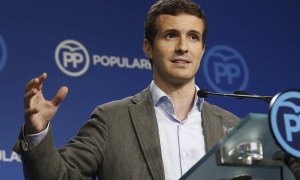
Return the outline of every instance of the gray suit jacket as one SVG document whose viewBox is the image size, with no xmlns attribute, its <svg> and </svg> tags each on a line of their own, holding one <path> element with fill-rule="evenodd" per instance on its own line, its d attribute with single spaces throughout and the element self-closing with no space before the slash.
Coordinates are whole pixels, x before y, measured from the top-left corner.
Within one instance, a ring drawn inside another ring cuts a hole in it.
<svg viewBox="0 0 300 180">
<path fill-rule="evenodd" d="M 97 107 L 91 116 L 90 120 L 82 126 L 77 136 L 73 138 L 70 142 L 63 147 L 57 150 L 54 145 L 51 128 L 45 139 L 40 144 L 31 149 L 27 149 L 22 136 L 20 136 L 14 148 L 22 157 L 25 179 L 52 179 L 69 179 L 73 180 L 82 179 L 94 179 L 97 175 L 102 180 L 133 179 L 153 179 L 160 180 L 164 179 L 164 173 L 157 122 L 151 95 L 149 88 L 132 97 L 128 97 L 121 100 L 108 103 Z M 226 128 L 230 128 L 238 123 L 238 118 L 226 111 L 205 102 L 202 109 L 202 118 L 206 149 L 207 151 L 223 137 Z"/>
</svg>

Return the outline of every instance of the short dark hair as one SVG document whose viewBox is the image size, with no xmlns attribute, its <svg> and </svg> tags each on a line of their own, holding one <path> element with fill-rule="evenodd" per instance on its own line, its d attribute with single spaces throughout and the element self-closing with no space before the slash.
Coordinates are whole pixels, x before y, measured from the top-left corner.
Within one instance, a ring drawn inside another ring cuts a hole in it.
<svg viewBox="0 0 300 180">
<path fill-rule="evenodd" d="M 200 6 L 191 0 L 158 0 L 155 4 L 151 6 L 150 10 L 148 11 L 146 19 L 144 23 L 144 38 L 148 40 L 151 46 L 153 47 L 154 43 L 154 39 L 157 33 L 156 20 L 158 16 L 163 14 L 170 15 L 177 15 L 183 13 L 193 15 L 199 18 L 203 21 L 204 26 L 204 30 L 202 36 L 202 41 L 204 46 L 205 42 L 207 28 L 207 25 L 206 18 L 203 11 L 201 10 Z"/>
</svg>

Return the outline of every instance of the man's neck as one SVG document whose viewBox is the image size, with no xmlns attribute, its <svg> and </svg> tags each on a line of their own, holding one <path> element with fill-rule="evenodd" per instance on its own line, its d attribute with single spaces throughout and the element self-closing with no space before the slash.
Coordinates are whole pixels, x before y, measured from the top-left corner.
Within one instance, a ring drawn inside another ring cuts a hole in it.
<svg viewBox="0 0 300 180">
<path fill-rule="evenodd" d="M 191 109 L 194 103 L 195 97 L 195 90 L 196 92 L 195 84 L 194 80 L 187 83 L 173 85 L 175 84 L 164 84 L 166 83 L 158 82 L 154 81 L 156 85 L 170 97 L 174 105 L 174 109 L 176 117 L 180 120 L 184 120 L 187 116 L 188 113 Z"/>
</svg>

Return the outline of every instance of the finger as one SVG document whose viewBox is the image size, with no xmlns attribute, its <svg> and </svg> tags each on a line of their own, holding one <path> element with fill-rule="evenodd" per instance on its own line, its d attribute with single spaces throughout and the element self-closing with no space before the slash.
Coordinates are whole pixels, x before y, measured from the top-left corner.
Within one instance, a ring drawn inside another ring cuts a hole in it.
<svg viewBox="0 0 300 180">
<path fill-rule="evenodd" d="M 32 89 L 31 91 L 27 92 L 24 96 L 24 108 L 29 108 L 30 106 L 31 98 L 35 95 L 37 94 L 37 89 Z"/>
<path fill-rule="evenodd" d="M 64 86 L 60 88 L 52 101 L 52 104 L 55 106 L 60 106 L 58 105 L 62 102 L 60 101 L 63 101 L 66 96 L 68 92 L 68 88 L 65 86 Z"/>
<path fill-rule="evenodd" d="M 37 90 L 41 90 L 42 89 L 42 85 L 44 81 L 47 77 L 47 73 L 43 72 L 45 73 L 42 74 L 38 77 Z"/>
<path fill-rule="evenodd" d="M 25 87 L 25 92 L 27 92 L 31 90 L 33 88 L 38 88 L 36 89 L 40 90 L 42 86 L 41 86 L 44 80 L 46 79 L 47 75 L 48 74 L 45 73 L 41 74 L 38 78 L 34 78 L 27 83 Z"/>
<path fill-rule="evenodd" d="M 32 79 L 26 84 L 25 89 L 25 93 L 29 92 L 28 91 L 32 90 L 33 87 L 36 86 L 37 82 L 38 84 L 38 78 L 34 78 Z"/>
</svg>

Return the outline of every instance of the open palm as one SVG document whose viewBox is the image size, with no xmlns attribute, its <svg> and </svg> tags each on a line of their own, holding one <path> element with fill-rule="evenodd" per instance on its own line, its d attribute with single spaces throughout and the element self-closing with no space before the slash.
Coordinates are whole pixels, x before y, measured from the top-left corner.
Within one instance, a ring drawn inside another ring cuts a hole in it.
<svg viewBox="0 0 300 180">
<path fill-rule="evenodd" d="M 43 95 L 42 89 L 42 85 L 44 81 L 47 77 L 47 73 L 44 73 L 37 78 L 35 78 L 28 82 L 25 88 L 24 105 L 25 127 L 25 133 L 28 134 L 38 133 L 44 130 L 47 125 L 51 120 L 55 114 L 62 100 L 64 99 L 68 92 L 68 88 L 64 86 L 60 88 L 54 98 L 50 101 L 45 99 Z"/>
</svg>

